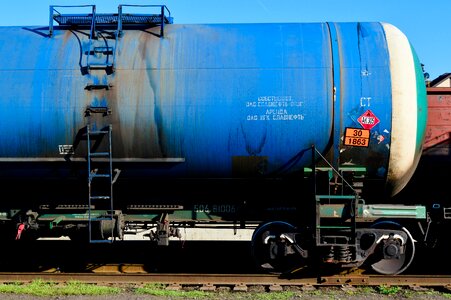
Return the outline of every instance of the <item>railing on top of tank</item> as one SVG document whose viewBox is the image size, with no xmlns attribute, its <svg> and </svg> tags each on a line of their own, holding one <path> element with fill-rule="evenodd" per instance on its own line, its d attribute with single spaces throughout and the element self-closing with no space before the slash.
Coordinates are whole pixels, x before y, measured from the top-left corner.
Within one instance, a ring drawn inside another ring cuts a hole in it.
<svg viewBox="0 0 451 300">
<path fill-rule="evenodd" d="M 152 18 L 152 23 L 156 24 L 159 23 L 160 25 L 160 37 L 164 37 L 164 24 L 173 24 L 173 18 L 171 17 L 171 13 L 169 9 L 168 9 L 166 5 L 118 5 L 118 34 L 119 38 L 122 34 L 122 25 L 124 21 L 124 16 L 137 17 L 148 17 Z M 123 14 L 123 7 L 138 7 L 151 8 L 160 7 L 160 15 L 156 15 L 128 14 Z M 168 16 L 165 16 L 165 11 L 168 11 Z"/>
<path fill-rule="evenodd" d="M 87 25 L 91 25 L 91 35 L 93 34 L 93 30 L 95 30 L 96 6 L 94 5 L 49 5 L 49 37 L 53 36 L 53 22 L 54 20 L 60 24 L 64 23 L 67 24 L 74 24 L 82 22 L 86 25 L 86 22 L 88 22 Z M 83 8 L 85 7 L 91 7 L 91 14 L 80 14 L 64 15 L 55 8 Z M 76 19 L 79 22 L 75 22 Z"/>
<path fill-rule="evenodd" d="M 54 28 L 54 20 L 60 25 L 65 25 L 72 26 L 76 25 L 83 26 L 91 26 L 91 38 L 95 38 L 96 30 L 96 24 L 108 25 L 117 24 L 117 35 L 119 38 L 122 34 L 123 24 L 134 24 L 132 25 L 143 24 L 160 25 L 160 37 L 164 37 L 164 24 L 173 24 L 173 19 L 169 10 L 166 5 L 124 5 L 122 4 L 118 6 L 118 13 L 110 14 L 96 14 L 96 5 L 51 5 L 49 8 L 49 37 L 53 36 Z M 123 7 L 152 8 L 159 8 L 159 14 L 147 14 L 123 13 Z M 91 7 L 91 12 L 86 14 L 63 14 L 55 8 L 84 8 L 87 7 Z"/>
</svg>

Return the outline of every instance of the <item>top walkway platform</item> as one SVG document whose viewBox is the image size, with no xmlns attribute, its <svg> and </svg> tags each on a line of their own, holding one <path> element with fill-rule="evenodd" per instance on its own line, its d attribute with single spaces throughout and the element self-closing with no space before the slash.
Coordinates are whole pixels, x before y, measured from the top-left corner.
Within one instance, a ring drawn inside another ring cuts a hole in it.
<svg viewBox="0 0 451 300">
<path fill-rule="evenodd" d="M 96 5 L 77 5 L 71 6 L 54 5 L 50 6 L 49 27 L 49 35 L 52 36 L 53 32 L 53 26 L 54 22 L 61 26 L 86 26 L 91 27 L 91 31 L 95 31 L 96 26 L 107 26 L 116 25 L 119 37 L 122 33 L 123 25 L 144 25 L 155 26 L 160 25 L 161 29 L 161 36 L 163 36 L 164 28 L 164 24 L 173 24 L 173 19 L 169 10 L 165 5 L 118 5 L 118 13 L 106 13 L 96 14 Z M 125 7 L 129 7 L 158 10 L 158 13 L 146 14 L 138 13 L 124 13 L 123 11 Z M 60 10 L 77 9 L 79 10 L 85 8 L 90 8 L 90 12 L 85 14 L 69 14 L 60 12 Z"/>
<path fill-rule="evenodd" d="M 58 15 L 54 15 L 53 18 L 59 25 L 80 26 L 84 25 L 89 26 L 91 25 L 93 19 L 92 14 L 67 14 L 63 15 L 62 14 Z M 142 25 L 147 24 L 156 25 L 160 24 L 162 19 L 161 15 L 157 14 L 148 15 L 128 14 L 122 14 L 121 18 L 122 24 L 127 24 Z M 119 14 L 95 14 L 95 24 L 100 25 L 119 24 Z M 164 24 L 171 24 L 172 22 L 171 17 L 164 16 Z"/>
</svg>

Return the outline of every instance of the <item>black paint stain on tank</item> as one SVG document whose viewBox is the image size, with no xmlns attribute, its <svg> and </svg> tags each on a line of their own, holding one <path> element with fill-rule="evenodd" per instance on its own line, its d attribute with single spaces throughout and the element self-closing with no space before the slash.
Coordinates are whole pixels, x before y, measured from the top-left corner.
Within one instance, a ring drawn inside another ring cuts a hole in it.
<svg viewBox="0 0 451 300">
<path fill-rule="evenodd" d="M 158 138 L 158 143 L 162 156 L 163 157 L 167 157 L 167 154 L 163 143 L 164 137 L 163 120 L 161 108 L 158 101 L 157 100 L 157 96 L 155 96 L 154 101 L 154 115 L 156 127 Z"/>
<path fill-rule="evenodd" d="M 151 71 L 153 66 L 149 65 L 146 67 L 148 71 L 148 76 L 147 76 L 151 90 L 153 91 L 154 98 L 149 100 L 153 100 L 154 112 L 154 118 L 157 136 L 157 142 L 160 154 L 163 157 L 168 157 L 167 152 L 164 145 L 164 140 L 165 136 L 164 134 L 163 113 L 162 109 L 161 104 L 162 99 L 158 97 L 157 92 L 158 90 L 155 84 L 157 82 L 154 78 Z M 148 60 L 148 65 L 151 62 Z"/>
<path fill-rule="evenodd" d="M 246 152 L 250 155 L 252 156 L 259 155 L 262 151 L 267 139 L 267 128 L 265 127 L 261 127 L 262 129 L 260 135 L 256 129 L 257 128 L 252 128 L 252 130 L 246 130 L 246 129 L 242 122 L 241 127 L 241 131 L 245 142 Z"/>
</svg>

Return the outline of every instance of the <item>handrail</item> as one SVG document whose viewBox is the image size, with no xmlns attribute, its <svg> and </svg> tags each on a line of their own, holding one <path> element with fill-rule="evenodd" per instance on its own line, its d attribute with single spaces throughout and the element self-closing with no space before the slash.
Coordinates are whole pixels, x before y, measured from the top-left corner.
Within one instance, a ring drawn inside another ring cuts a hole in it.
<svg viewBox="0 0 451 300">
<path fill-rule="evenodd" d="M 320 205 L 321 198 L 326 199 L 331 199 L 330 195 L 325 197 L 318 196 L 316 193 L 316 155 L 318 155 L 331 169 L 336 174 L 341 178 L 342 182 L 346 184 L 352 191 L 354 195 L 349 203 L 350 210 L 349 210 L 351 225 L 350 227 L 346 227 L 346 229 L 351 229 L 351 233 L 349 236 L 355 245 L 356 243 L 356 223 L 357 207 L 359 199 L 359 196 L 356 190 L 349 184 L 338 170 L 333 167 L 331 163 L 316 149 L 315 145 L 312 145 L 312 156 L 314 183 L 314 193 L 316 201 L 316 216 L 315 220 L 316 234 L 316 242 L 317 246 L 327 245 L 321 241 L 321 228 L 325 228 L 320 226 L 321 218 L 321 203 Z M 334 226 L 330 229 L 345 229 L 342 227 Z"/>
<path fill-rule="evenodd" d="M 141 5 L 125 4 L 120 4 L 119 7 L 159 7 L 163 9 L 161 10 L 166 10 L 168 13 L 168 17 L 171 17 L 171 13 L 169 9 L 168 9 L 166 5 Z"/>
<path fill-rule="evenodd" d="M 312 153 L 313 159 L 313 172 L 317 172 L 314 170 L 316 169 L 315 165 L 315 161 L 314 156 L 315 158 L 315 153 L 319 155 L 322 160 L 329 166 L 334 173 L 338 175 L 343 182 L 351 189 L 356 196 L 358 196 L 358 192 L 354 189 L 350 183 L 348 183 L 338 170 L 336 170 L 322 154 L 316 149 L 315 145 L 312 145 L 312 147 L 313 155 Z"/>
<path fill-rule="evenodd" d="M 60 16 L 63 14 L 54 8 L 73 8 L 78 7 L 76 8 L 87 7 L 91 7 L 92 9 L 93 16 L 93 20 L 95 20 L 95 5 L 50 5 L 49 8 L 49 36 L 51 37 L 53 34 L 53 25 L 54 17 L 56 16 Z M 54 13 L 55 11 L 56 13 L 56 14 Z"/>
<path fill-rule="evenodd" d="M 125 7 L 150 7 L 152 8 L 159 7 L 160 9 L 161 22 L 160 27 L 160 36 L 163 37 L 164 35 L 165 15 L 165 9 L 168 13 L 167 17 L 168 23 L 172 23 L 172 19 L 170 10 L 168 9 L 166 5 L 140 5 L 124 4 L 120 4 L 118 7 L 118 29 L 117 33 L 118 37 L 122 37 L 122 20 L 123 12 L 122 8 Z"/>
</svg>

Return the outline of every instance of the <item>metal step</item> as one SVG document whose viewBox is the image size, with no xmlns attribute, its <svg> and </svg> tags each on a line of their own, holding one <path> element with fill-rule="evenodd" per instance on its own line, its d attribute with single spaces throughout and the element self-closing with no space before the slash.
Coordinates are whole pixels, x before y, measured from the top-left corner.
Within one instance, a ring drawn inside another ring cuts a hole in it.
<svg viewBox="0 0 451 300">
<path fill-rule="evenodd" d="M 112 198 L 109 196 L 91 196 L 90 199 L 95 200 L 108 200 Z"/>
<path fill-rule="evenodd" d="M 114 66 L 112 64 L 108 64 L 94 63 L 89 63 L 87 67 L 90 69 L 97 70 L 101 70 L 111 68 Z"/>
<path fill-rule="evenodd" d="M 356 198 L 356 196 L 354 195 L 316 195 L 317 200 L 320 199 L 329 199 L 344 200 L 348 199 L 351 200 Z"/>
<path fill-rule="evenodd" d="M 109 174 L 91 174 L 90 177 L 93 178 L 108 178 L 112 176 Z"/>
<path fill-rule="evenodd" d="M 88 154 L 92 157 L 105 157 L 110 155 L 110 152 L 91 152 Z"/>
<path fill-rule="evenodd" d="M 91 91 L 92 90 L 99 90 L 103 89 L 108 90 L 112 87 L 111 86 L 107 84 L 88 84 L 85 88 L 85 90 Z"/>
<path fill-rule="evenodd" d="M 90 243 L 113 243 L 113 240 L 94 240 L 90 239 L 90 241 L 89 239 Z"/>
</svg>

